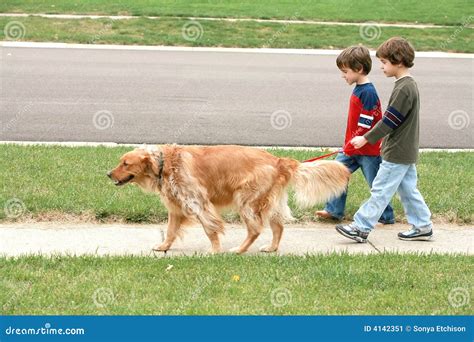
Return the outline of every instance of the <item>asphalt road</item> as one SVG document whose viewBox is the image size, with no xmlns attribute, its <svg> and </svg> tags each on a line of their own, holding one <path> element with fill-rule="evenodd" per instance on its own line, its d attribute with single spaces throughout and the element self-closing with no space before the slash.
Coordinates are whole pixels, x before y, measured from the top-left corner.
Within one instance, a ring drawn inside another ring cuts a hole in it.
<svg viewBox="0 0 474 342">
<path fill-rule="evenodd" d="M 341 146 L 343 141 L 347 109 L 352 88 L 345 83 L 335 65 L 335 56 L 218 52 L 101 50 L 1 47 L 0 84 L 0 140 L 53 141 L 80 141 L 138 143 L 227 144 L 303 146 Z M 417 58 L 413 72 L 421 92 L 421 148 L 474 148 L 474 124 L 472 116 L 474 87 L 473 82 L 474 59 L 432 58 Z M 371 78 L 378 90 L 385 108 L 393 85 L 393 79 L 385 78 L 379 68 L 379 62 L 375 59 Z"/>
</svg>

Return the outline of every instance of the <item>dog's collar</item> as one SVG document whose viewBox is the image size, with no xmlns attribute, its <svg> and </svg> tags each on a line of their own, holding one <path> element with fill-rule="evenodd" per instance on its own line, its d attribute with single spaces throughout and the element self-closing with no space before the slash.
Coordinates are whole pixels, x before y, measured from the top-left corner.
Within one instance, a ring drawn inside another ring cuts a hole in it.
<svg viewBox="0 0 474 342">
<path fill-rule="evenodd" d="M 155 157 L 156 160 L 158 164 L 158 173 L 157 177 L 160 190 L 162 186 L 163 177 L 162 177 L 164 165 L 164 161 L 163 154 L 164 153 L 160 152 L 159 157 Z"/>
</svg>

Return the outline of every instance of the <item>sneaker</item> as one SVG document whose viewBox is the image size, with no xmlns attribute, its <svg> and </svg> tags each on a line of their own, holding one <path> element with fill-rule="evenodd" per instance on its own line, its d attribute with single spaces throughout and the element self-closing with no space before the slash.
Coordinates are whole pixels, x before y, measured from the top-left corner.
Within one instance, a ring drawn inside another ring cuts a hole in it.
<svg viewBox="0 0 474 342">
<path fill-rule="evenodd" d="M 354 240 L 360 243 L 365 243 L 367 242 L 367 238 L 369 234 L 368 232 L 363 232 L 353 223 L 352 223 L 348 225 L 336 225 L 336 230 L 342 235 L 349 238 Z"/>
<path fill-rule="evenodd" d="M 330 213 L 325 210 L 319 210 L 321 211 L 316 211 L 315 214 L 317 217 L 322 218 L 327 220 L 331 220 L 340 221 L 340 219 L 331 215 L 331 213 Z"/>
<path fill-rule="evenodd" d="M 418 228 L 413 226 L 412 227 L 409 231 L 398 233 L 398 235 L 399 239 L 407 241 L 423 241 L 430 240 L 433 236 L 432 226 L 430 224 L 429 226 L 421 227 Z"/>
<path fill-rule="evenodd" d="M 391 225 L 395 223 L 395 220 L 387 220 L 379 219 L 378 222 L 383 224 L 384 225 Z"/>
</svg>

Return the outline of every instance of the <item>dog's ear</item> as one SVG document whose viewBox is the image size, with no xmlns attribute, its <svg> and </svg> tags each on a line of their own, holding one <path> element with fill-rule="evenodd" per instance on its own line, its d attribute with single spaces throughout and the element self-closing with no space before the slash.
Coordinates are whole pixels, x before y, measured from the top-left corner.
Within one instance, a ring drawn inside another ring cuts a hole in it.
<svg viewBox="0 0 474 342">
<path fill-rule="evenodd" d="M 144 155 L 140 157 L 141 162 L 144 167 L 144 170 L 153 173 L 155 176 L 158 172 L 157 166 L 153 162 L 150 155 Z"/>
<path fill-rule="evenodd" d="M 140 156 L 140 160 L 142 164 L 143 165 L 145 170 L 149 168 L 151 168 L 150 156 L 148 155 L 142 155 L 144 156 Z"/>
</svg>

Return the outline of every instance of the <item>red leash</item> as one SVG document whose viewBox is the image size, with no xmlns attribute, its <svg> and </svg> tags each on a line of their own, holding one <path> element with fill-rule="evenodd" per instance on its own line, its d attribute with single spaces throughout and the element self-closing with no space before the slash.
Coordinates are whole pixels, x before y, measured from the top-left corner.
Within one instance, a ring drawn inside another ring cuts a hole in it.
<svg viewBox="0 0 474 342">
<path fill-rule="evenodd" d="M 304 161 L 301 163 L 312 162 L 321 159 L 323 159 L 333 155 L 339 153 L 343 151 L 343 149 L 341 149 L 334 152 L 333 152 L 320 156 L 310 159 Z"/>
<path fill-rule="evenodd" d="M 340 153 L 347 149 L 349 145 L 351 145 L 349 141 L 344 147 L 334 152 L 329 153 L 321 156 L 306 160 L 301 163 L 303 163 L 316 161 L 317 160 L 326 158 L 335 154 Z"/>
</svg>

